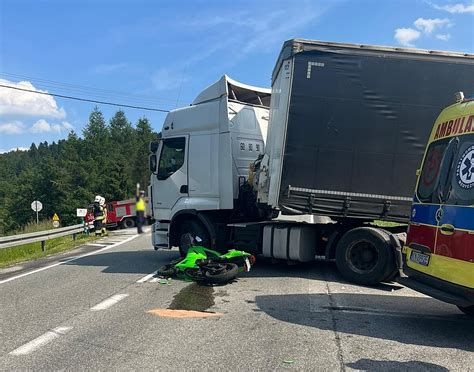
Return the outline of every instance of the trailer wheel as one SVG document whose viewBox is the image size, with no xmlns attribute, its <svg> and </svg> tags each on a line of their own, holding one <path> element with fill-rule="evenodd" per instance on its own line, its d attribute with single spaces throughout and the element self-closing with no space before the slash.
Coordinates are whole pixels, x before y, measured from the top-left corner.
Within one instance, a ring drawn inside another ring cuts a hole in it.
<svg viewBox="0 0 474 372">
<path fill-rule="evenodd" d="M 336 247 L 336 263 L 339 270 L 343 277 L 350 282 L 365 285 L 374 285 L 383 281 L 393 274 L 395 263 L 395 258 L 392 246 L 388 234 L 380 229 L 368 227 L 362 227 L 350 230 L 342 236 Z"/>
<path fill-rule="evenodd" d="M 131 228 L 135 227 L 136 224 L 134 219 L 132 218 L 127 218 L 122 222 L 122 226 L 125 228 Z"/>
<path fill-rule="evenodd" d="M 179 241 L 179 250 L 182 257 L 185 257 L 187 253 L 189 247 L 186 243 L 187 239 L 185 237 L 186 234 L 191 234 L 194 238 L 198 237 L 203 241 L 198 244 L 199 245 L 210 248 L 210 239 L 209 234 L 207 230 L 199 221 L 195 220 L 185 220 L 182 225 L 180 230 Z"/>
</svg>

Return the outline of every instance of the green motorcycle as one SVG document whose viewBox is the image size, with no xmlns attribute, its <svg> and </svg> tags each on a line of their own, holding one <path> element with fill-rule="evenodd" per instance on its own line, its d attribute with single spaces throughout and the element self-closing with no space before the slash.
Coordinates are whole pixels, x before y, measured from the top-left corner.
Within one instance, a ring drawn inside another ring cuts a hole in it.
<svg viewBox="0 0 474 372">
<path fill-rule="evenodd" d="M 255 262 L 255 256 L 243 251 L 233 249 L 224 254 L 218 252 L 202 246 L 196 245 L 195 242 L 200 242 L 199 236 L 194 239 L 189 233 L 184 238 L 188 247 L 186 256 L 173 261 L 163 266 L 158 269 L 158 274 L 165 277 L 177 276 L 186 280 L 191 280 L 208 284 L 223 284 L 232 280 L 237 276 L 239 272 L 247 272 Z"/>
</svg>

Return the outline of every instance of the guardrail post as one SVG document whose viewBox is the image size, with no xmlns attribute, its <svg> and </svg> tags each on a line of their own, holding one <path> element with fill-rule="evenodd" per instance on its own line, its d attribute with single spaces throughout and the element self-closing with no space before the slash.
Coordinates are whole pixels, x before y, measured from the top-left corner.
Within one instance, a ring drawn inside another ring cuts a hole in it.
<svg viewBox="0 0 474 372">
<path fill-rule="evenodd" d="M 72 235 L 74 242 L 76 239 L 77 234 L 75 233 L 73 234 Z"/>
<path fill-rule="evenodd" d="M 42 252 L 45 252 L 46 251 L 45 246 L 45 241 L 41 241 L 41 246 Z"/>
</svg>

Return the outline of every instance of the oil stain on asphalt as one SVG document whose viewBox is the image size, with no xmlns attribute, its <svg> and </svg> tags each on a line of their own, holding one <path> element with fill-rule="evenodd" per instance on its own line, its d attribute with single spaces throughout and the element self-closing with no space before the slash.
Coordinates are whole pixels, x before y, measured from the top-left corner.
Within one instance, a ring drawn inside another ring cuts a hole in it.
<svg viewBox="0 0 474 372">
<path fill-rule="evenodd" d="M 168 309 L 177 310 L 184 310 L 205 311 L 214 306 L 214 290 L 212 286 L 200 285 L 196 283 L 190 284 L 192 285 L 187 286 L 174 296 L 173 300 Z"/>
</svg>

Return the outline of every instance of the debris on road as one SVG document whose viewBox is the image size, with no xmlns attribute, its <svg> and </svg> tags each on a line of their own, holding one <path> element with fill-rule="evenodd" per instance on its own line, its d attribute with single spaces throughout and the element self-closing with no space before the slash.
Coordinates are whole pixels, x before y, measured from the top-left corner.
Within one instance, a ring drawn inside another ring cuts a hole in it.
<svg viewBox="0 0 474 372">
<path fill-rule="evenodd" d="M 156 316 L 164 317 L 177 318 L 198 318 L 215 317 L 224 315 L 222 313 L 212 312 L 201 311 L 189 310 L 184 310 L 162 309 L 154 309 L 146 312 Z"/>
</svg>

